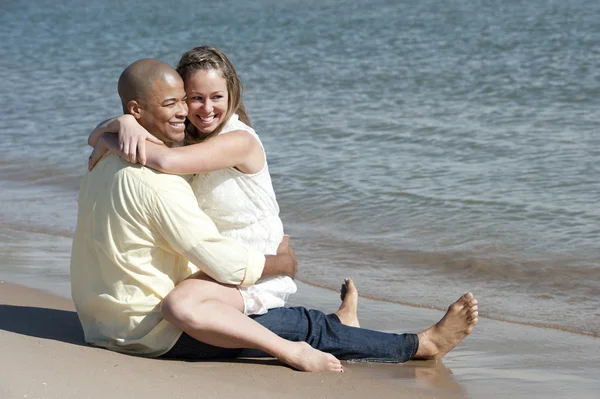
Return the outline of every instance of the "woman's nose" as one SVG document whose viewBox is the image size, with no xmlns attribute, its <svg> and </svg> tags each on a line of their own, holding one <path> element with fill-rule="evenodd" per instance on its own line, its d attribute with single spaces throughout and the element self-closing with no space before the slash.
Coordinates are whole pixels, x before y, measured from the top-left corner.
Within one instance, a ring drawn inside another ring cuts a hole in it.
<svg viewBox="0 0 600 399">
<path fill-rule="evenodd" d="M 213 108 L 212 103 L 210 100 L 206 100 L 204 103 L 203 108 L 207 111 L 212 111 Z"/>
</svg>

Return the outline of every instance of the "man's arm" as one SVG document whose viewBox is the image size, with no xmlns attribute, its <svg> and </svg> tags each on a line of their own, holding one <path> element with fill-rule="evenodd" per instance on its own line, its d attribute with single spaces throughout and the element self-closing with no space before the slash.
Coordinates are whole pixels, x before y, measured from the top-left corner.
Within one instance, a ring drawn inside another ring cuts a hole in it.
<svg viewBox="0 0 600 399">
<path fill-rule="evenodd" d="M 247 247 L 231 238 L 221 236 L 213 222 L 199 207 L 189 184 L 179 177 L 170 175 L 160 175 L 159 179 L 164 182 L 163 186 L 151 200 L 154 211 L 153 219 L 160 234 L 168 243 L 172 249 L 191 262 L 213 279 L 225 284 L 249 286 L 254 284 L 259 278 L 278 275 L 295 276 L 297 269 L 297 262 L 294 252 L 289 245 L 289 237 L 284 238 L 275 255 L 266 256 L 259 251 Z"/>
</svg>

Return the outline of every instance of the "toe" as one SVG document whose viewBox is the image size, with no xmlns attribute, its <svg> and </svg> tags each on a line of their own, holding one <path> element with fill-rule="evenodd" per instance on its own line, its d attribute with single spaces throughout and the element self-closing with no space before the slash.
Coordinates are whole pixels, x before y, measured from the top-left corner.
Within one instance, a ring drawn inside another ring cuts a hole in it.
<svg viewBox="0 0 600 399">
<path fill-rule="evenodd" d="M 468 320 L 471 321 L 472 321 L 478 318 L 478 311 L 475 311 L 473 312 L 468 315 Z"/>
<path fill-rule="evenodd" d="M 468 292 L 462 296 L 461 297 L 457 302 L 461 305 L 463 306 L 467 306 L 469 303 L 473 298 L 473 297 L 472 293 Z"/>
<path fill-rule="evenodd" d="M 347 279 L 345 279 L 341 286 L 340 291 L 340 296 L 343 301 L 348 292 L 348 288 Z"/>
</svg>

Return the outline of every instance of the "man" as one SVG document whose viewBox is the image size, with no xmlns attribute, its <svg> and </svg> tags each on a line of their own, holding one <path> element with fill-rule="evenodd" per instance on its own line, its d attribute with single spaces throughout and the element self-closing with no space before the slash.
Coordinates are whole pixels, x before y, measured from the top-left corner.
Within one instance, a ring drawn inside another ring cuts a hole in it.
<svg viewBox="0 0 600 399">
<path fill-rule="evenodd" d="M 266 352 L 297 369 L 309 371 L 342 371 L 340 359 L 366 358 L 401 362 L 414 358 L 437 359 L 442 357 L 470 333 L 477 321 L 477 304 L 471 294 L 466 294 L 453 304 L 440 322 L 419 334 L 389 334 L 343 325 L 337 316 L 303 308 L 279 308 L 251 318 L 214 303 L 214 318 L 198 318 L 193 305 L 188 301 L 183 308 L 170 293 L 177 284 L 199 271 L 224 284 L 249 286 L 261 277 L 280 275 L 295 276 L 296 257 L 285 239 L 275 256 L 265 256 L 220 235 L 212 222 L 199 208 L 190 186 L 182 177 L 157 172 L 139 165 L 131 165 L 112 154 L 99 162 L 84 179 L 80 188 L 78 221 L 74 239 L 71 266 L 72 294 L 87 342 L 116 351 L 153 357 L 190 358 L 202 359 L 218 357 L 253 356 Z M 125 113 L 130 114 L 153 135 L 169 146 L 183 140 L 187 109 L 182 79 L 170 66 L 158 60 L 142 59 L 127 67 L 119 79 L 119 92 Z"/>
</svg>

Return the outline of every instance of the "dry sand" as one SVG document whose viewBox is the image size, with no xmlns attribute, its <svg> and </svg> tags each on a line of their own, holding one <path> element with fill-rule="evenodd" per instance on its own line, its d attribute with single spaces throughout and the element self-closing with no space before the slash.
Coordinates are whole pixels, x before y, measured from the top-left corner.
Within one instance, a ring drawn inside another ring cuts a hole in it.
<svg viewBox="0 0 600 399">
<path fill-rule="evenodd" d="M 25 398 L 69 399 L 74 398 L 259 398 L 271 397 L 286 398 L 571 398 L 596 398 L 600 388 L 598 366 L 600 358 L 600 339 L 557 331 L 499 322 L 482 318 L 474 333 L 441 362 L 414 361 L 403 364 L 345 363 L 345 373 L 305 373 L 294 371 L 271 359 L 248 359 L 236 361 L 185 362 L 132 357 L 85 345 L 80 327 L 71 300 L 39 290 L 2 282 L 0 286 L 0 345 L 3 362 L 0 372 L 0 399 Z M 442 313 L 435 310 L 408 307 L 376 301 L 361 299 L 361 321 L 364 327 L 395 331 L 419 331 L 441 317 Z M 335 294 L 300 283 L 300 292 L 293 301 L 326 310 L 336 310 L 339 300 Z M 397 326 L 398 320 L 403 320 L 403 326 Z"/>
</svg>

